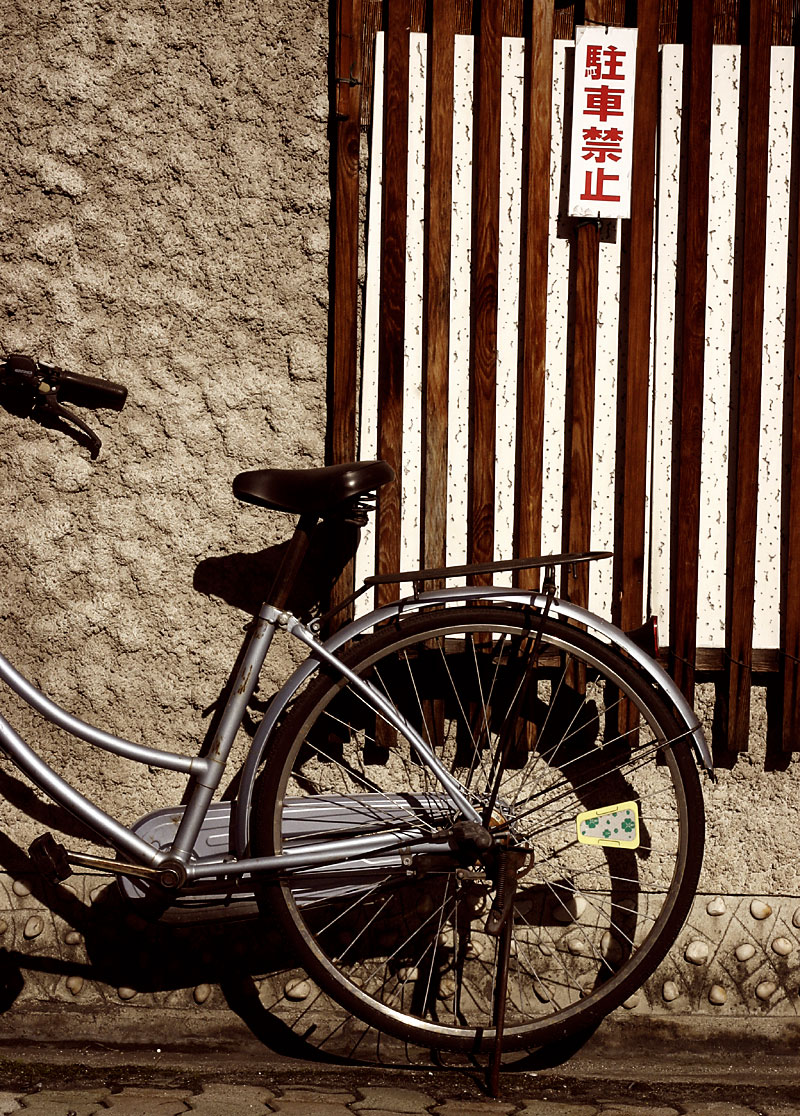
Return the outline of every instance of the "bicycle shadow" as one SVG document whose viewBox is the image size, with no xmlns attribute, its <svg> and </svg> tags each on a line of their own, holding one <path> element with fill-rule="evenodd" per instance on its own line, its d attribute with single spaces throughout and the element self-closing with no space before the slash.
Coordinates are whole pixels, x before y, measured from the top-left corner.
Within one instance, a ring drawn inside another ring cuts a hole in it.
<svg viewBox="0 0 800 1116">
<path fill-rule="evenodd" d="M 191 993 L 204 988 L 217 1010 L 227 1008 L 265 1048 L 284 1058 L 324 1063 L 374 1065 L 376 1061 L 395 1066 L 433 1064 L 427 1051 L 410 1057 L 402 1046 L 339 1011 L 332 1023 L 328 999 L 315 986 L 295 1003 L 284 994 L 293 981 L 304 981 L 305 975 L 276 922 L 256 917 L 183 924 L 145 919 L 122 895 L 116 884 L 103 877 L 88 897 L 72 886 L 83 882 L 76 876 L 60 884 L 42 878 L 27 853 L 6 834 L 0 831 L 0 863 L 9 882 L 7 909 L 0 912 L 0 1016 L 14 1009 L 36 1009 L 42 1002 L 53 1003 L 66 1012 L 89 1005 L 118 1012 L 124 1006 L 123 997 L 159 1009 L 175 994 L 186 1011 L 198 1010 Z M 0 770 L 0 794 L 48 830 L 75 839 L 93 836 L 84 826 L 60 807 L 43 801 L 20 779 Z M 97 1041 L 108 1041 L 100 1011 Z M 35 934 L 27 931 L 32 921 L 40 924 Z M 152 1041 L 152 1023 L 147 1038 Z"/>
<path fill-rule="evenodd" d="M 297 964 L 281 935 L 266 920 L 254 919 L 188 926 L 146 921 L 125 901 L 114 883 L 105 885 L 88 903 L 71 889 L 71 884 L 49 883 L 38 874 L 28 855 L 5 834 L 0 833 L 0 860 L 10 878 L 25 885 L 21 909 L 6 914 L 4 937 L 14 940 L 0 948 L 0 1015 L 12 1009 L 31 983 L 35 1003 L 37 992 L 68 1010 L 61 985 L 70 978 L 92 983 L 92 1002 L 120 1003 L 120 996 L 148 996 L 158 1007 L 168 994 L 217 985 L 225 1004 L 267 1048 L 285 1057 L 328 1061 L 333 1057 L 298 1036 L 261 998 L 259 983 L 265 980 L 273 1000 L 275 987 Z M 69 825 L 69 816 L 55 807 L 48 809 L 47 824 L 63 832 Z M 45 932 L 29 937 L 27 927 L 37 918 Z M 80 986 L 72 983 L 76 1008 L 83 998 Z M 0 794 L 8 779 L 0 774 Z M 80 945 L 65 943 L 80 935 Z M 30 1002 L 23 999 L 21 1010 Z"/>
<path fill-rule="evenodd" d="M 38 875 L 28 855 L 5 834 L 0 833 L 0 862 L 13 880 L 23 881 L 32 898 L 52 915 L 52 931 L 33 941 L 0 947 L 0 1014 L 26 1006 L 26 986 L 33 982 L 34 990 L 66 1011 L 80 1007 L 81 993 L 65 1003 L 62 985 L 70 978 L 92 983 L 94 1007 L 121 1008 L 120 993 L 154 1000 L 156 1009 L 172 994 L 184 992 L 185 1010 L 191 1011 L 190 990 L 217 985 L 216 1008 L 227 1008 L 267 1050 L 287 1059 L 351 1065 L 390 1065 L 397 1069 L 442 1068 L 482 1080 L 485 1069 L 474 1056 L 440 1055 L 384 1036 L 340 1010 L 332 1019 L 330 1002 L 316 986 L 295 1005 L 288 1003 L 283 989 L 303 974 L 283 935 L 271 920 L 257 918 L 186 925 L 146 921 L 126 902 L 113 882 L 87 903 L 66 884 L 52 884 Z M 591 1035 L 587 1033 L 515 1057 L 504 1069 L 514 1072 L 558 1066 L 569 1059 Z M 72 822 L 59 807 L 45 807 L 47 825 L 63 832 Z M 78 948 L 63 945 L 70 931 L 80 934 L 83 944 Z M 0 773 L 0 794 L 17 782 Z M 100 1012 L 97 1041 L 108 1041 Z M 28 906 L 22 918 L 32 917 L 36 908 Z M 151 1023 L 146 1041 L 154 1041 Z"/>
<path fill-rule="evenodd" d="M 216 597 L 255 619 L 266 599 L 289 545 L 289 541 L 251 553 L 237 553 L 204 559 L 196 566 L 192 587 L 203 595 Z M 329 609 L 332 586 L 353 558 L 359 543 L 360 527 L 339 520 L 325 520 L 318 526 L 288 599 L 287 608 L 304 621 Z M 246 635 L 226 682 L 213 702 L 203 710 L 203 717 L 210 717 L 200 754 L 204 756 L 215 738 L 224 709 L 238 673 L 247 645 Z M 252 737 L 258 724 L 253 715 L 261 715 L 269 703 L 255 695 L 251 700 L 241 728 Z M 235 798 L 239 776 L 237 772 L 222 797 L 229 799 Z"/>
<path fill-rule="evenodd" d="M 255 617 L 268 594 L 289 545 L 288 541 L 250 553 L 237 553 L 203 559 L 196 567 L 193 582 L 194 590 L 205 595 L 217 597 L 234 607 Z M 339 519 L 323 520 L 314 533 L 306 556 L 289 597 L 288 608 L 303 620 L 317 610 L 328 610 L 333 585 L 354 555 L 358 545 L 360 529 Z M 287 533 L 290 521 L 287 516 Z"/>
<path fill-rule="evenodd" d="M 217 985 L 225 1003 L 266 1047 L 286 1057 L 328 1061 L 331 1056 L 305 1041 L 260 1000 L 259 981 L 266 979 L 268 996 L 273 994 L 277 979 L 298 966 L 281 934 L 265 920 L 255 918 L 194 925 L 148 922 L 121 894 L 116 884 L 103 877 L 89 899 L 72 885 L 84 882 L 76 876 L 61 884 L 43 879 L 26 852 L 5 833 L 0 831 L 0 864 L 9 883 L 6 910 L 0 913 L 0 1016 L 11 1010 L 26 990 L 36 999 L 53 1000 L 68 1009 L 73 1005 L 64 1001 L 64 983 L 71 977 L 91 984 L 93 1000 L 120 1001 L 119 991 L 160 1000 L 171 993 Z M 63 836 L 97 841 L 92 832 L 63 808 L 42 800 L 25 782 L 0 769 L 0 796 L 46 829 Z M 79 991 L 74 996 L 76 1008 L 83 998 Z"/>
<path fill-rule="evenodd" d="M 169 994 L 216 985 L 224 1002 L 265 1046 L 282 1055 L 307 1060 L 343 1060 L 306 1041 L 315 1028 L 308 1024 L 299 1036 L 279 1015 L 282 981 L 298 965 L 281 933 L 267 921 L 254 918 L 186 926 L 145 919 L 125 901 L 115 883 L 102 887 L 89 903 L 72 889 L 72 880 L 63 885 L 47 882 L 38 873 L 27 853 L 6 834 L 0 833 L 0 862 L 9 880 L 7 910 L 0 915 L 0 1013 L 10 1011 L 33 981 L 47 1000 L 54 991 L 63 1001 L 63 983 L 70 978 L 92 983 L 95 998 L 119 1001 L 119 989 L 132 996 L 147 995 L 162 999 Z M 253 616 L 257 614 L 289 544 L 285 543 L 250 554 L 234 554 L 203 560 L 195 570 L 194 589 L 216 597 Z M 359 529 L 342 523 L 321 523 L 288 604 L 301 617 L 326 607 L 332 584 L 355 552 Z M 97 844 L 97 835 L 64 809 L 39 797 L 21 778 L 0 769 L 0 792 L 9 804 L 48 831 Z M 219 697 L 204 711 L 212 716 L 205 742 L 210 742 L 238 669 L 238 660 Z M 65 938 L 80 935 L 80 947 L 63 948 Z M 233 797 L 238 776 L 234 775 L 225 797 Z M 252 702 L 255 713 L 263 702 Z M 254 722 L 243 726 L 254 732 Z"/>
</svg>

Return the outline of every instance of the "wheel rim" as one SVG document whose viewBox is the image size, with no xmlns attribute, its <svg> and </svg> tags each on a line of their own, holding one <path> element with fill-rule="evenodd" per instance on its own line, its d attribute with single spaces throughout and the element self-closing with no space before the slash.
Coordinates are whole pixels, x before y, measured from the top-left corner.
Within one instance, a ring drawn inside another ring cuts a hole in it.
<svg viewBox="0 0 800 1116">
<path fill-rule="evenodd" d="M 584 1026 L 618 1004 L 656 965 L 681 923 L 695 870 L 685 789 L 686 767 L 665 744 L 674 731 L 667 717 L 645 708 L 635 748 L 632 733 L 619 734 L 620 693 L 658 707 L 625 677 L 625 663 L 614 661 L 590 638 L 551 624 L 541 645 L 537 673 L 524 694 L 523 731 L 514 735 L 489 827 L 526 853 L 517 884 L 504 1046 L 509 1050 Z M 280 884 L 290 923 L 310 954 L 312 973 L 345 1007 L 383 1029 L 446 1049 L 474 1049 L 491 1040 L 497 939 L 486 933 L 486 918 L 495 890 L 485 862 L 425 851 L 424 837 L 454 819 L 446 801 L 424 767 L 410 758 L 407 742 L 371 719 L 363 703 L 344 687 L 322 685 L 291 731 L 300 735 L 272 777 L 281 803 L 270 842 L 275 850 L 315 836 L 312 828 L 291 829 L 290 816 L 300 805 L 318 817 L 336 808 L 341 795 L 356 796 L 357 814 L 376 816 L 385 829 L 402 816 L 419 843 L 407 846 L 408 865 L 396 851 L 378 865 L 346 865 L 343 871 L 299 875 Z M 503 713 L 520 698 L 524 659 L 532 644 L 524 622 L 470 610 L 469 621 L 446 618 L 437 628 L 384 641 L 359 668 L 390 696 L 463 783 L 476 805 L 485 807 L 497 780 L 492 764 L 505 731 Z M 577 816 L 585 814 L 584 833 L 606 823 L 611 808 L 633 803 L 638 845 L 583 844 L 577 837 Z M 344 828 L 353 831 L 352 807 Z"/>
</svg>

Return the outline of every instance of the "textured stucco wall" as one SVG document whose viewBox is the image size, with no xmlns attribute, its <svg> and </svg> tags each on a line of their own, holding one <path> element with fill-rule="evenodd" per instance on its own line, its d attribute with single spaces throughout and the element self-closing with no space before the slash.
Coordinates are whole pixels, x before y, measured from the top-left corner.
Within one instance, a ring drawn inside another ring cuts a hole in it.
<svg viewBox="0 0 800 1116">
<path fill-rule="evenodd" d="M 302 0 L 114 3 L 83 0 L 31 4 L 2 0 L 4 63 L 0 77 L 0 215 L 0 350 L 21 351 L 128 385 L 129 401 L 122 414 L 83 412 L 105 442 L 98 462 L 67 437 L 0 409 L 0 564 L 2 648 L 22 671 L 71 711 L 131 739 L 191 752 L 209 724 L 201 713 L 215 701 L 240 644 L 244 615 L 235 562 L 197 566 L 210 559 L 256 553 L 284 538 L 286 518 L 236 504 L 229 483 L 241 468 L 319 464 L 323 454 L 328 285 L 328 8 Z M 128 822 L 157 805 L 176 801 L 180 780 L 80 747 L 67 748 L 67 772 Z M 1 801 L 0 827 L 23 847 L 42 828 L 64 823 L 52 810 L 32 822 Z M 61 740 L 22 712 L 12 719 L 50 757 Z M 16 785 L 3 778 L 4 799 L 14 800 Z"/>
</svg>

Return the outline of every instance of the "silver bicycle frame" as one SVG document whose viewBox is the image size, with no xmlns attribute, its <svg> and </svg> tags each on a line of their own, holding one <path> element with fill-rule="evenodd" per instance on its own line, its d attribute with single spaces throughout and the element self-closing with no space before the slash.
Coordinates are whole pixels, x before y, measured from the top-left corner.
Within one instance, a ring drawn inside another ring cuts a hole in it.
<svg viewBox="0 0 800 1116">
<path fill-rule="evenodd" d="M 169 853 L 154 850 L 148 843 L 98 807 L 60 776 L 27 745 L 4 717 L 0 716 L 0 747 L 31 780 L 52 799 L 86 823 L 118 850 L 142 865 L 156 867 L 167 858 L 188 861 L 210 802 L 221 781 L 231 746 L 255 687 L 275 630 L 275 624 L 259 616 L 252 626 L 239 670 L 217 730 L 206 756 L 190 757 L 139 745 L 98 729 L 67 712 L 48 698 L 14 668 L 6 658 L 0 655 L 0 679 L 46 719 L 71 735 L 119 756 L 152 766 L 187 773 L 190 778 L 190 796 L 173 848 Z"/>
<path fill-rule="evenodd" d="M 457 813 L 478 822 L 479 814 L 421 736 L 373 686 L 357 677 L 320 646 L 311 631 L 290 615 L 265 604 L 252 628 L 236 679 L 207 756 L 189 757 L 140 745 L 100 730 L 65 711 L 20 674 L 4 656 L 0 655 L 0 679 L 46 719 L 72 735 L 116 755 L 153 766 L 188 773 L 192 790 L 170 851 L 155 851 L 147 842 L 98 807 L 52 769 L 0 714 L 0 747 L 29 778 L 52 799 L 75 815 L 135 862 L 154 869 L 167 860 L 187 865 L 187 879 L 240 875 L 257 870 L 285 869 L 326 863 L 400 847 L 420 837 L 417 831 L 397 830 L 389 836 L 373 835 L 339 840 L 333 850 L 330 843 L 310 844 L 293 853 L 250 861 L 189 862 L 214 793 L 220 784 L 231 748 L 278 624 L 317 652 L 320 659 L 341 670 L 390 724 L 407 737 L 421 760 L 437 776 Z"/>
<path fill-rule="evenodd" d="M 124 758 L 189 775 L 190 795 L 170 851 L 158 851 L 75 789 L 36 754 L 0 715 L 0 748 L 49 797 L 82 820 L 135 863 L 156 868 L 167 860 L 184 864 L 188 880 L 228 877 L 332 863 L 378 851 L 397 849 L 418 835 L 412 830 L 396 830 L 389 834 L 345 838 L 335 842 L 310 844 L 292 852 L 268 857 L 248 858 L 249 822 L 255 777 L 280 716 L 299 689 L 323 662 L 338 670 L 410 744 L 440 782 L 456 813 L 477 822 L 480 816 L 424 740 L 379 691 L 342 664 L 335 653 L 347 642 L 383 622 L 432 605 L 448 607 L 479 601 L 522 605 L 542 610 L 548 600 L 540 593 L 488 586 L 434 590 L 388 604 L 347 625 L 324 643 L 293 616 L 266 603 L 253 625 L 230 696 L 207 754 L 193 758 L 140 745 L 102 731 L 66 712 L 37 689 L 0 654 L 0 679 L 49 721 L 78 738 Z M 232 817 L 233 858 L 191 861 L 192 851 L 216 789 L 220 785 L 228 756 L 278 625 L 303 642 L 311 653 L 272 699 L 247 756 Z M 698 719 L 671 678 L 627 636 L 600 618 L 568 602 L 555 599 L 550 602 L 550 615 L 578 622 L 599 637 L 625 651 L 674 705 L 704 767 L 711 772 L 714 765 Z"/>
</svg>

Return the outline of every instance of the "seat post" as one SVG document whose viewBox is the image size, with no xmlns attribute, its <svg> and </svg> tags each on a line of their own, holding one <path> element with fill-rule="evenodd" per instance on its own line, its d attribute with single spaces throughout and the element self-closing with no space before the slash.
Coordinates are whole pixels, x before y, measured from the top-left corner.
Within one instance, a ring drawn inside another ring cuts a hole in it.
<svg viewBox="0 0 800 1116">
<path fill-rule="evenodd" d="M 267 602 L 277 608 L 283 609 L 287 602 L 303 560 L 309 547 L 311 539 L 320 518 L 314 513 L 307 513 L 300 516 L 291 539 L 284 554 L 267 598 Z"/>
</svg>

